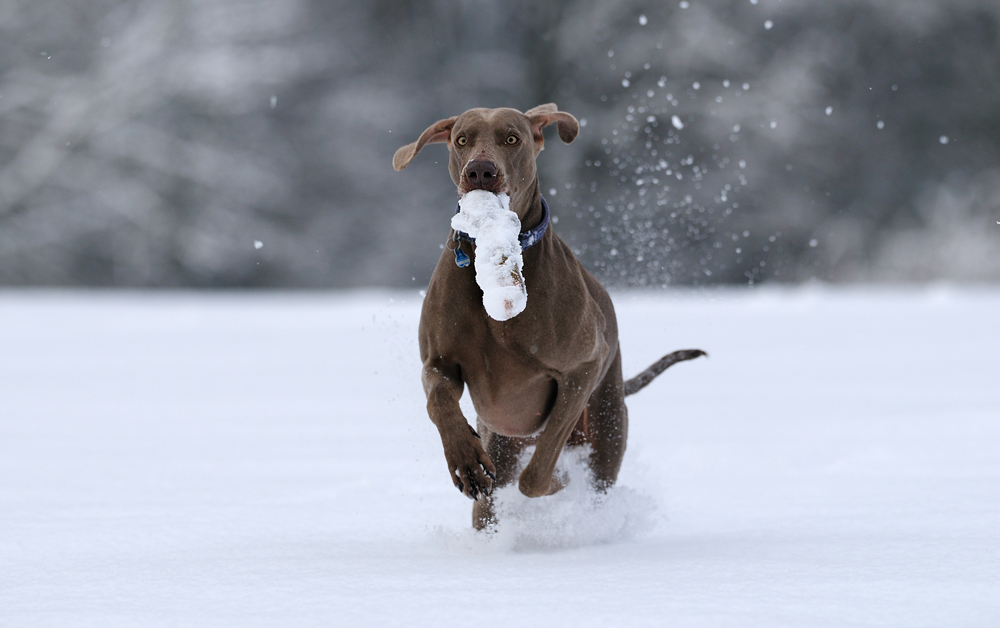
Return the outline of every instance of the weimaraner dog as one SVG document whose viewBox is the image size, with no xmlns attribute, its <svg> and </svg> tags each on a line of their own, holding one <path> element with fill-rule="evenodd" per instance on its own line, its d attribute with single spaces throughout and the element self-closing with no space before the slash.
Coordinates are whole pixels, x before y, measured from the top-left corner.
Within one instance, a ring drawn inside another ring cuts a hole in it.
<svg viewBox="0 0 1000 628">
<path fill-rule="evenodd" d="M 524 283 L 530 294 L 521 314 L 500 323 L 487 315 L 473 267 L 459 265 L 466 252 L 475 259 L 475 245 L 454 232 L 434 271 L 424 300 L 419 327 L 419 344 L 428 415 L 439 430 L 451 479 L 460 492 L 474 500 L 473 525 L 480 530 L 495 523 L 492 489 L 518 480 L 519 490 L 529 498 L 553 494 L 564 486 L 554 473 L 558 457 L 565 446 L 590 444 L 589 462 L 596 490 L 603 491 L 615 483 L 625 450 L 628 423 L 625 396 L 638 391 L 673 363 L 706 355 L 699 349 L 670 353 L 634 379 L 623 382 L 616 317 L 610 297 L 548 224 L 548 207 L 540 192 L 535 159 L 544 147 L 543 128 L 555 123 L 562 142 L 571 143 L 581 128 L 575 117 L 548 103 L 523 112 L 508 108 L 491 109 L 477 108 L 433 124 L 415 142 L 399 148 L 392 159 L 395 170 L 403 170 L 426 144 L 446 143 L 449 153 L 449 171 L 460 196 L 477 189 L 510 195 L 510 209 L 520 218 Z M 467 384 L 477 415 L 478 432 L 469 425 L 458 403 Z M 518 477 L 519 454 L 533 442 L 537 448 Z"/>
</svg>

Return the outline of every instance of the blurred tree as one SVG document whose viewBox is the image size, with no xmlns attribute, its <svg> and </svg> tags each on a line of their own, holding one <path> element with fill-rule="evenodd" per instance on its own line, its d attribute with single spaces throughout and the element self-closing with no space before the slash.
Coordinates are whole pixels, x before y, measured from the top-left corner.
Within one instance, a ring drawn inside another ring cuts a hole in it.
<svg viewBox="0 0 1000 628">
<path fill-rule="evenodd" d="M 307 0 L 97 0 L 72 6 L 50 0 L 12 1 L 0 4 L 0 283 L 11 285 L 219 286 L 300 286 L 423 285 L 447 232 L 455 196 L 444 166 L 444 147 L 432 147 L 401 174 L 390 170 L 391 153 L 434 121 L 476 106 L 529 107 L 552 100 L 587 124 L 574 145 L 551 144 L 539 159 L 542 181 L 559 221 L 555 227 L 604 280 L 619 286 L 797 281 L 812 277 L 836 280 L 1000 280 L 1000 5 L 990 0 L 837 1 L 827 3 L 701 0 L 671 3 L 594 0 L 421 2 L 390 0 L 360 3 Z"/>
</svg>

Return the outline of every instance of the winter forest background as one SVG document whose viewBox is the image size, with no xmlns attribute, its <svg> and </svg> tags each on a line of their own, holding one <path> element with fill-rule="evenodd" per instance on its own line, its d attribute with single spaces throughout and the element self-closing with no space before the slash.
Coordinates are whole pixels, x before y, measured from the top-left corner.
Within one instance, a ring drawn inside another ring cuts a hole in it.
<svg viewBox="0 0 1000 628">
<path fill-rule="evenodd" d="M 156 0 L 4 0 L 0 5 L 0 285 L 337 287 L 425 285 L 447 232 L 456 194 L 444 167 L 445 147 L 429 146 L 404 173 L 391 170 L 392 153 L 435 121 L 474 106 L 509 106 L 522 110 L 551 100 L 586 123 L 575 144 L 552 141 L 539 159 L 541 180 L 558 220 L 557 230 L 601 279 L 613 286 L 738 284 L 807 281 L 1000 281 L 1000 4 L 993 0 L 699 0 L 660 2 L 613 0 L 498 1 Z"/>
</svg>

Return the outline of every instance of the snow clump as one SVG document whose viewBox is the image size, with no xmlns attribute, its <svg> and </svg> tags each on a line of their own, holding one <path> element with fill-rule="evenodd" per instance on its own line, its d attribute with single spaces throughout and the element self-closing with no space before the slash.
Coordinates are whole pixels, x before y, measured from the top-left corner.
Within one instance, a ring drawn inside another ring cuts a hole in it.
<svg viewBox="0 0 1000 628">
<path fill-rule="evenodd" d="M 476 240 L 475 270 L 477 283 L 483 292 L 483 304 L 489 316 L 498 321 L 505 321 L 519 315 L 526 306 L 527 293 L 522 272 L 523 263 L 519 238 L 520 221 L 517 215 L 509 209 L 509 196 L 505 194 L 495 194 L 482 190 L 473 190 L 463 195 L 459 202 L 460 210 L 451 220 L 452 229 L 466 233 Z"/>
</svg>

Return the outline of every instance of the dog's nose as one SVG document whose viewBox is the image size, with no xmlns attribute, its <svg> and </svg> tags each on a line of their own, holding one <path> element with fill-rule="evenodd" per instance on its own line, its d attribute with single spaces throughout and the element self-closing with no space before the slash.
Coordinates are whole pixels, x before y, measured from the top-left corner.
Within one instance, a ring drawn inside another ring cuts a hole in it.
<svg viewBox="0 0 1000 628">
<path fill-rule="evenodd" d="M 496 166 L 493 162 L 483 159 L 477 159 L 469 162 L 465 170 L 467 179 L 470 185 L 477 187 L 485 187 L 490 185 L 496 180 L 497 170 Z"/>
</svg>

